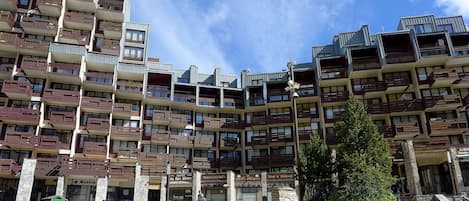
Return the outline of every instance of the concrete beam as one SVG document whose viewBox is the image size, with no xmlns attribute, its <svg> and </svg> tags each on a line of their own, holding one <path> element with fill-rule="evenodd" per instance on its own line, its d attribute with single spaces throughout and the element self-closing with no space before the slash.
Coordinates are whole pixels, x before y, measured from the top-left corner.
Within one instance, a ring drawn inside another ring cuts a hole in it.
<svg viewBox="0 0 469 201">
<path fill-rule="evenodd" d="M 24 159 L 23 163 L 17 192 L 16 201 L 30 201 L 33 186 L 35 170 L 37 161 L 34 159 Z"/>
<path fill-rule="evenodd" d="M 422 195 L 422 192 L 420 184 L 420 178 L 419 176 L 415 153 L 412 140 L 408 140 L 406 141 L 401 143 L 405 160 L 405 168 L 408 186 L 411 195 Z"/>
<path fill-rule="evenodd" d="M 236 201 L 236 195 L 235 178 L 235 174 L 234 172 L 230 170 L 231 171 L 227 171 L 227 201 Z"/>
<path fill-rule="evenodd" d="M 97 201 L 102 201 L 107 200 L 107 196 L 108 182 L 108 178 L 106 177 L 101 177 L 97 178 L 96 188 L 96 192 L 95 199 Z"/>
</svg>

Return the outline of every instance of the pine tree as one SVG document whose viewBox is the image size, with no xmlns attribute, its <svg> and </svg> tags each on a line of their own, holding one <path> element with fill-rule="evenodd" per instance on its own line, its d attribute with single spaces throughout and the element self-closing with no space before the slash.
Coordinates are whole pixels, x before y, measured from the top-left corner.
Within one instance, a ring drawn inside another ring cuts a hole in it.
<svg viewBox="0 0 469 201">
<path fill-rule="evenodd" d="M 331 180 L 332 175 L 335 170 L 334 165 L 332 162 L 331 151 L 327 145 L 320 140 L 318 134 L 312 134 L 310 144 L 304 148 L 300 157 L 298 173 L 299 180 L 305 189 L 304 194 L 305 200 L 314 201 L 325 201 L 329 200 L 329 196 L 333 191 L 333 186 Z"/>
<path fill-rule="evenodd" d="M 347 103 L 346 108 L 346 114 L 342 122 L 335 125 L 335 131 L 337 138 L 337 171 L 339 179 L 338 189 L 334 197 L 338 200 L 371 201 L 391 201 L 395 199 L 391 191 L 391 186 L 394 180 L 390 173 L 392 162 L 390 158 L 389 146 L 384 138 L 379 132 L 363 106 L 356 98 L 351 97 Z"/>
</svg>

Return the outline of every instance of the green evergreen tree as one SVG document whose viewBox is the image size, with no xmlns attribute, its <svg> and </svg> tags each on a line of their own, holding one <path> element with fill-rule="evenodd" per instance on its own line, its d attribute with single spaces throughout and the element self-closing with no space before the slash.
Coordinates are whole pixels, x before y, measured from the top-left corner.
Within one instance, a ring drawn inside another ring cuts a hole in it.
<svg viewBox="0 0 469 201">
<path fill-rule="evenodd" d="M 391 187 L 395 180 L 391 175 L 391 170 L 392 162 L 390 158 L 389 147 L 388 143 L 380 133 L 363 106 L 356 98 L 351 97 L 346 105 L 346 114 L 342 122 L 335 125 L 335 131 L 337 138 L 337 170 L 339 181 L 338 189 L 334 197 L 338 200 L 371 201 L 391 201 L 395 200 L 394 196 L 391 191 Z"/>
<path fill-rule="evenodd" d="M 331 177 L 335 170 L 334 165 L 332 161 L 331 155 L 331 151 L 327 145 L 321 140 L 317 134 L 313 134 L 311 137 L 310 144 L 304 148 L 300 157 L 298 172 L 299 180 L 303 187 L 305 191 L 303 191 L 305 200 L 314 201 L 325 201 L 329 200 L 329 197 L 332 192 L 332 184 Z"/>
</svg>

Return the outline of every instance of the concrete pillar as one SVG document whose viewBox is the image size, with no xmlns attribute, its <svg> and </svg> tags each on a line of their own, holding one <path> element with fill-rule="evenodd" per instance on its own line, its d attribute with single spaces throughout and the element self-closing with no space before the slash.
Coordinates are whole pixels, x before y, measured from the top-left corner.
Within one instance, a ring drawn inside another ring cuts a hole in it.
<svg viewBox="0 0 469 201">
<path fill-rule="evenodd" d="M 235 174 L 234 172 L 230 170 L 231 171 L 227 171 L 227 191 L 226 189 L 227 195 L 227 201 L 236 201 L 236 195 L 235 178 Z"/>
<path fill-rule="evenodd" d="M 192 179 L 193 184 L 192 185 L 192 201 L 197 201 L 199 192 L 201 192 L 201 173 L 198 171 L 194 171 L 194 173 Z"/>
<path fill-rule="evenodd" d="M 34 177 L 36 165 L 37 161 L 34 159 L 24 159 L 22 168 L 19 182 L 17 192 L 16 201 L 30 201 L 34 180 Z"/>
<path fill-rule="evenodd" d="M 268 194 L 268 189 L 267 176 L 267 172 L 262 172 L 261 175 L 261 186 L 262 192 L 261 190 L 262 196 L 262 200 L 267 200 Z"/>
<path fill-rule="evenodd" d="M 168 180 L 167 176 L 165 175 L 161 177 L 160 194 L 160 201 L 168 201 L 166 195 L 167 197 L 167 192 L 165 191 L 170 190 L 166 188 L 166 187 Z"/>
<path fill-rule="evenodd" d="M 272 201 L 298 201 L 298 198 L 295 189 L 293 189 L 289 187 L 275 187 L 272 191 Z"/>
<path fill-rule="evenodd" d="M 149 184 L 149 176 L 142 176 L 141 173 L 141 166 L 139 165 L 136 166 L 135 175 L 134 194 L 134 199 L 132 200 L 146 201 L 148 200 Z"/>
<path fill-rule="evenodd" d="M 57 180 L 56 193 L 56 195 L 61 196 L 65 196 L 66 189 L 66 185 L 65 178 L 64 176 L 59 176 Z"/>
<path fill-rule="evenodd" d="M 99 177 L 98 179 L 97 177 L 96 190 L 95 201 L 105 201 L 107 198 L 108 181 L 107 177 Z"/>
<path fill-rule="evenodd" d="M 458 158 L 457 157 L 457 151 L 455 147 L 451 147 L 449 151 L 450 158 L 450 161 L 448 161 L 450 165 L 452 174 L 454 186 L 454 193 L 457 195 L 461 195 L 464 189 L 464 186 L 462 174 Z"/>
<path fill-rule="evenodd" d="M 415 154 L 412 140 L 408 140 L 406 141 L 401 143 L 405 160 L 405 168 L 408 186 L 411 195 L 421 195 L 422 193 L 421 187 L 420 184 L 420 180 L 418 171 L 418 167 L 416 162 L 416 158 Z"/>
</svg>

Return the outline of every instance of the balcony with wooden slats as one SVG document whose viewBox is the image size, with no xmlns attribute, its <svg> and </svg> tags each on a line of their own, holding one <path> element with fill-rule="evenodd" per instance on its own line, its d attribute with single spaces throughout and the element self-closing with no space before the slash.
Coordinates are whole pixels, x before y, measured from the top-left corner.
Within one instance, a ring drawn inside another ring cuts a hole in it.
<svg viewBox="0 0 469 201">
<path fill-rule="evenodd" d="M 62 0 L 37 0 L 36 3 L 41 14 L 51 16 L 57 17 L 60 16 L 62 7 Z"/>
<path fill-rule="evenodd" d="M 349 92 L 347 91 L 341 91 L 343 92 L 331 93 L 325 93 L 321 94 L 321 98 L 322 102 L 328 103 L 331 102 L 343 102 L 347 101 L 349 96 Z"/>
<path fill-rule="evenodd" d="M 270 142 L 272 143 L 287 142 L 291 142 L 293 141 L 293 137 L 291 133 L 290 134 L 282 133 L 270 133 Z"/>
<path fill-rule="evenodd" d="M 389 74 L 389 76 L 385 74 L 384 76 L 384 80 L 386 85 L 386 91 L 387 93 L 404 92 L 412 83 L 412 81 L 410 77 L 410 73 L 406 72 L 408 73 L 396 74 Z"/>
<path fill-rule="evenodd" d="M 48 124 L 53 128 L 62 129 L 71 129 L 73 130 L 76 125 L 76 116 L 75 112 L 68 112 L 56 111 L 52 111 L 50 114 L 49 119 L 44 121 Z"/>
<path fill-rule="evenodd" d="M 193 146 L 193 139 L 189 136 L 171 135 L 170 134 L 170 139 L 169 143 L 170 147 L 187 148 L 192 148 Z"/>
<path fill-rule="evenodd" d="M 37 151 L 51 153 L 58 153 L 60 149 L 70 149 L 70 147 L 69 143 L 65 143 L 61 141 L 60 140 L 58 136 L 54 136 L 42 135 L 41 136 L 37 136 L 37 145 L 35 148 Z"/>
<path fill-rule="evenodd" d="M 166 168 L 166 165 L 169 159 L 169 154 L 162 153 L 144 152 L 139 152 L 138 157 L 138 162 L 143 165 L 148 165 L 164 167 Z"/>
<path fill-rule="evenodd" d="M 279 124 L 288 123 L 292 123 L 292 115 L 290 114 L 285 114 L 281 115 L 271 115 L 267 116 L 267 120 L 268 124 Z"/>
<path fill-rule="evenodd" d="M 28 81 L 8 80 L 4 80 L 1 92 L 8 96 L 9 98 L 18 99 L 29 100 L 33 93 L 32 87 L 30 83 Z"/>
<path fill-rule="evenodd" d="M 362 82 L 361 90 L 355 90 L 354 88 L 354 94 L 357 95 L 367 96 L 370 95 L 377 95 L 384 92 L 387 88 L 385 81 L 369 81 L 371 82 L 363 83 Z"/>
<path fill-rule="evenodd" d="M 170 141 L 170 132 L 168 131 L 153 131 L 151 135 L 151 142 L 157 144 L 159 144 L 168 145 Z"/>
<path fill-rule="evenodd" d="M 96 134 L 107 135 L 108 131 L 109 133 L 110 122 L 108 118 L 104 119 L 98 118 L 88 118 L 86 124 L 87 125 L 81 126 L 81 130 L 85 132 L 86 133 L 92 134 Z"/>
<path fill-rule="evenodd" d="M 70 176 L 68 175 L 85 176 L 98 176 L 102 177 L 107 176 L 108 172 L 108 161 L 104 159 L 99 159 L 79 158 L 76 157 L 72 158 L 66 158 L 62 160 L 61 167 L 61 171 L 60 175 L 65 175 Z"/>
<path fill-rule="evenodd" d="M 467 123 L 466 119 L 462 118 L 457 118 L 459 119 L 430 119 L 428 122 L 431 132 L 431 136 L 439 136 L 456 135 L 463 134 L 463 133 L 468 131 Z"/>
<path fill-rule="evenodd" d="M 188 121 L 188 116 L 184 114 L 179 114 L 171 113 L 171 116 L 169 124 L 172 127 L 184 127 L 192 123 Z"/>
<path fill-rule="evenodd" d="M 295 163 L 295 158 L 293 154 L 280 154 L 276 155 L 269 155 L 269 161 L 271 166 L 274 167 L 280 167 L 293 166 Z"/>
<path fill-rule="evenodd" d="M 425 109 L 424 101 L 420 99 L 415 99 L 413 100 L 401 100 L 393 101 L 389 102 L 389 106 L 390 110 L 391 113 L 398 112 L 410 112 L 421 111 Z"/>
<path fill-rule="evenodd" d="M 248 125 L 252 126 L 256 126 L 263 125 L 267 124 L 267 117 L 265 116 L 252 116 L 251 119 L 251 123 Z"/>
<path fill-rule="evenodd" d="M 239 143 L 239 139 L 237 138 L 221 138 L 219 142 L 220 142 L 220 148 L 225 149 L 233 149 L 237 148 L 240 144 Z"/>
<path fill-rule="evenodd" d="M 213 147 L 213 142 L 211 138 L 207 137 L 195 136 L 194 139 L 194 148 L 196 148 L 209 149 Z"/>
<path fill-rule="evenodd" d="M 417 155 L 418 153 L 416 152 L 425 152 L 446 151 L 449 146 L 449 141 L 447 137 L 429 137 L 431 138 L 426 138 L 414 139 L 413 142 L 414 149 L 416 153 Z M 446 152 L 445 155 L 446 157 Z"/>
<path fill-rule="evenodd" d="M 48 65 L 47 64 L 47 58 L 45 57 L 32 57 L 24 56 L 22 59 L 21 66 L 21 70 L 23 70 L 27 75 L 39 77 L 45 77 L 47 70 Z"/>
<path fill-rule="evenodd" d="M 43 101 L 49 104 L 59 105 L 68 106 L 78 106 L 80 93 L 79 91 L 62 90 L 58 89 L 45 89 L 43 93 L 43 98 L 42 96 Z"/>
<path fill-rule="evenodd" d="M 109 174 L 108 176 L 110 180 L 118 180 L 131 181 L 135 179 L 135 165 L 126 164 L 118 163 L 111 162 L 109 166 Z"/>
<path fill-rule="evenodd" d="M 437 69 L 435 67 L 428 77 L 429 83 L 432 87 L 436 87 L 449 86 L 459 80 L 459 76 L 457 70 L 454 68 L 443 68 Z"/>
<path fill-rule="evenodd" d="M 124 1 L 122 0 L 99 0 L 96 15 L 99 19 L 101 19 L 118 22 L 123 22 L 124 20 L 124 15 L 123 11 Z"/>
<path fill-rule="evenodd" d="M 174 116 L 176 118 L 181 118 L 177 116 L 179 115 L 172 115 L 170 111 L 162 110 L 154 110 L 153 113 L 153 117 L 152 119 L 154 123 L 164 125 L 169 124 L 171 120 L 171 117 Z M 187 121 L 186 119 L 186 123 L 187 125 Z M 186 118 L 187 120 L 187 117 Z"/>
<path fill-rule="evenodd" d="M 134 161 L 138 159 L 139 150 L 135 148 L 122 148 L 118 150 L 117 153 L 114 153 L 110 154 L 110 156 L 115 158 L 120 161 Z"/>
<path fill-rule="evenodd" d="M 0 32 L 0 48 L 11 51 L 16 51 L 18 47 L 17 46 L 21 39 L 19 38 L 17 34 L 5 32 Z"/>
<path fill-rule="evenodd" d="M 334 111 L 333 114 L 332 118 L 330 118 L 326 116 L 325 119 L 325 123 L 334 123 L 340 121 L 342 121 L 343 117 L 346 115 L 345 111 Z"/>
<path fill-rule="evenodd" d="M 136 111 L 132 110 L 132 104 L 128 103 L 114 103 L 113 110 L 113 115 L 119 117 L 123 117 L 128 118 L 132 116 L 140 116 L 139 111 Z"/>
<path fill-rule="evenodd" d="M 203 124 L 203 128 L 209 130 L 217 129 L 221 128 L 221 127 L 223 123 L 221 118 L 209 117 L 204 117 Z"/>
<path fill-rule="evenodd" d="M 77 45 L 89 45 L 90 43 L 90 36 L 89 32 L 80 30 L 78 29 L 65 28 L 61 28 L 59 32 L 59 42 Z"/>
<path fill-rule="evenodd" d="M 342 85 L 346 84 L 348 75 L 348 60 L 344 57 L 341 57 L 337 58 L 328 58 L 322 59 L 320 60 L 321 74 L 320 72 L 322 86 Z"/>
<path fill-rule="evenodd" d="M 113 22 L 109 21 L 102 21 L 101 24 L 100 24 L 105 38 L 114 39 L 120 39 L 122 35 L 122 23 Z"/>
<path fill-rule="evenodd" d="M 0 9 L 4 10 L 15 11 L 17 10 L 17 0 L 4 0 L 0 2 Z"/>
<path fill-rule="evenodd" d="M 246 125 L 245 121 L 241 120 L 226 118 L 220 118 L 222 119 L 222 123 L 221 128 L 226 129 L 244 130 L 244 129 Z"/>
<path fill-rule="evenodd" d="M 262 135 L 264 136 L 252 136 L 251 138 L 251 142 L 247 142 L 252 146 L 259 146 L 268 145 L 270 141 L 270 136 L 266 135 Z"/>
<path fill-rule="evenodd" d="M 91 14 L 77 12 L 67 11 L 69 12 L 65 12 L 64 19 L 64 27 L 72 29 L 76 29 L 90 31 L 93 29 L 94 23 L 94 16 Z"/>
<path fill-rule="evenodd" d="M 17 132 L 7 131 L 5 135 L 4 139 L 2 142 L 3 145 L 14 149 L 28 150 L 32 150 L 37 144 L 37 137 L 33 134 L 35 133 Z"/>
<path fill-rule="evenodd" d="M 138 141 L 140 138 L 141 129 L 140 128 L 136 128 L 119 126 L 112 126 L 111 131 L 111 138 L 113 139 L 129 141 Z"/>
<path fill-rule="evenodd" d="M 120 42 L 119 40 L 103 39 L 102 40 L 101 46 L 98 46 L 94 49 L 97 51 L 101 52 L 105 54 L 114 55 L 116 56 L 120 54 Z"/>
<path fill-rule="evenodd" d="M 112 111 L 113 104 L 112 99 L 104 98 L 93 97 L 83 96 L 82 99 L 81 106 L 83 111 L 98 112 L 111 113 Z"/>
<path fill-rule="evenodd" d="M 226 182 L 227 174 L 225 173 L 214 173 L 210 174 L 202 174 L 202 178 L 201 183 L 203 187 L 217 187 L 222 188 Z"/>
<path fill-rule="evenodd" d="M 64 63 L 50 63 L 50 70 L 48 73 L 48 77 L 52 80 L 58 82 L 64 83 L 81 84 L 81 80 L 79 76 L 80 72 L 80 65 L 78 64 Z"/>
<path fill-rule="evenodd" d="M 22 22 L 21 24 L 24 31 L 29 34 L 39 34 L 48 36 L 52 36 L 56 35 L 58 26 L 56 20 L 51 20 L 41 19 L 30 17 L 25 16 L 22 18 Z"/>
<path fill-rule="evenodd" d="M 5 80 L 11 79 L 13 71 L 14 64 L 8 63 L 0 63 L 0 79 Z"/>
<path fill-rule="evenodd" d="M 0 30 L 3 31 L 11 31 L 12 28 L 15 22 L 14 16 L 10 11 L 0 10 Z"/>
<path fill-rule="evenodd" d="M 454 95 L 437 96 L 423 97 L 424 102 L 425 106 L 425 111 L 441 111 L 454 110 L 463 105 L 459 96 L 454 94 Z"/>
<path fill-rule="evenodd" d="M 36 177 L 58 177 L 60 173 L 61 166 L 62 160 L 60 157 L 53 157 L 49 158 L 37 158 L 36 161 L 36 166 L 35 173 L 34 171 Z"/>
<path fill-rule="evenodd" d="M 239 166 L 241 162 L 240 158 L 234 157 L 221 157 L 218 161 L 218 166 L 221 168 L 229 168 L 233 169 Z"/>
<path fill-rule="evenodd" d="M 21 54 L 27 55 L 38 56 L 46 57 L 48 53 L 49 49 L 50 43 L 49 41 L 40 40 L 36 39 L 25 38 L 21 39 L 18 39 L 17 46 L 17 48 Z"/>
<path fill-rule="evenodd" d="M 17 124 L 36 125 L 39 123 L 40 111 L 38 110 L 28 109 L 22 108 L 18 108 L 0 107 L 0 121 L 4 122 L 5 123 Z"/>
<path fill-rule="evenodd" d="M 93 13 L 96 11 L 97 7 L 96 1 L 94 0 L 67 0 L 67 8 L 74 10 L 82 11 L 86 12 Z"/>
<path fill-rule="evenodd" d="M 112 92 L 114 90 L 113 81 L 114 76 L 113 73 L 95 72 L 85 72 L 85 79 L 83 82 L 84 86 L 93 90 L 98 91 Z"/>
<path fill-rule="evenodd" d="M 193 157 L 192 166 L 195 169 L 209 169 L 213 167 L 213 163 L 209 158 L 205 157 Z"/>
<path fill-rule="evenodd" d="M 449 49 L 447 43 L 445 34 L 441 33 L 426 34 L 417 36 L 417 40 L 420 52 L 420 54 L 422 58 L 435 56 L 449 56 Z"/>
<path fill-rule="evenodd" d="M 20 174 L 21 170 L 21 165 L 18 165 L 15 160 L 11 159 L 0 159 L 0 175 L 5 176 L 16 176 Z"/>
<path fill-rule="evenodd" d="M 270 159 L 269 155 L 264 155 L 262 156 L 252 156 L 251 160 L 251 164 L 254 169 L 263 169 L 270 168 Z"/>
<path fill-rule="evenodd" d="M 386 103 L 379 103 L 375 104 L 366 104 L 366 109 L 369 114 L 376 115 L 380 115 L 384 114 L 389 113 L 389 105 Z"/>
<path fill-rule="evenodd" d="M 376 70 L 381 68 L 380 60 L 379 59 L 378 52 L 377 48 L 365 48 L 363 49 L 352 49 L 351 52 L 353 71 L 359 71 Z M 352 74 L 354 73 L 356 72 L 352 72 Z"/>
<path fill-rule="evenodd" d="M 134 81 L 136 82 L 125 81 L 119 80 L 121 81 L 117 81 L 117 85 L 116 94 L 117 96 L 128 97 L 128 99 L 137 100 L 141 100 L 139 99 L 143 98 L 143 84 L 142 82 Z"/>
<path fill-rule="evenodd" d="M 97 142 L 85 141 L 83 146 L 83 150 L 82 152 L 85 156 L 90 157 L 105 157 L 107 153 L 107 146 L 105 142 Z"/>
<path fill-rule="evenodd" d="M 411 139 L 420 134 L 420 129 L 418 123 L 414 122 L 407 122 L 405 123 L 397 123 L 393 125 L 394 131 L 394 138 L 397 139 Z"/>
</svg>

